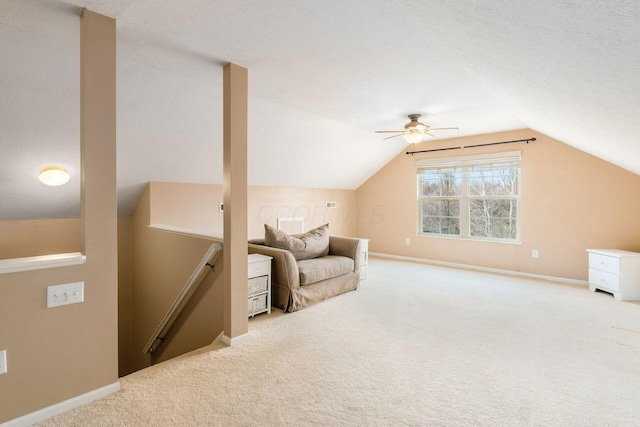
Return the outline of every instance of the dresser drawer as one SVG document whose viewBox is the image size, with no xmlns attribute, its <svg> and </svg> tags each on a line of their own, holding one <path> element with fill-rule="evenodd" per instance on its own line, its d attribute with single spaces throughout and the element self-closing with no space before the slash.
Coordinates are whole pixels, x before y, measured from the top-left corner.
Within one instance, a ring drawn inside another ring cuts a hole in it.
<svg viewBox="0 0 640 427">
<path fill-rule="evenodd" d="M 271 265 L 270 261 L 262 262 L 252 263 L 248 265 L 248 278 L 267 275 L 270 273 L 270 265 Z"/>
<path fill-rule="evenodd" d="M 620 276 L 602 271 L 591 268 L 589 268 L 589 284 L 599 289 L 607 290 L 611 291 L 616 292 L 620 291 Z"/>
<path fill-rule="evenodd" d="M 594 253 L 589 253 L 589 269 L 595 269 L 607 272 L 614 274 L 620 274 L 620 258 Z"/>
</svg>

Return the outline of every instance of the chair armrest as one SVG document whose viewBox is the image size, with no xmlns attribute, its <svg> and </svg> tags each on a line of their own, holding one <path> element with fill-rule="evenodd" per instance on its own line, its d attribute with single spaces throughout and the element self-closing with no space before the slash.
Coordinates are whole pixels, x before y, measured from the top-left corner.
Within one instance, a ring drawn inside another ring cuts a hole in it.
<svg viewBox="0 0 640 427">
<path fill-rule="evenodd" d="M 354 260 L 354 272 L 360 272 L 360 246 L 361 240 L 356 238 L 330 236 L 329 241 L 329 255 L 335 255 L 348 257 Z"/>
<path fill-rule="evenodd" d="M 298 289 L 300 285 L 299 270 L 294 256 L 290 251 L 269 247 L 262 245 L 248 244 L 248 253 L 256 253 L 272 257 L 272 283 L 291 289 Z"/>
</svg>

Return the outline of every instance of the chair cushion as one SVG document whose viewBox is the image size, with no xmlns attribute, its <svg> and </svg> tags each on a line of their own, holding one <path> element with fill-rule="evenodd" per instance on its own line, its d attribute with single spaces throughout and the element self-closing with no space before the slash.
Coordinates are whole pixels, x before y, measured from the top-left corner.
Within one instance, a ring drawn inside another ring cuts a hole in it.
<svg viewBox="0 0 640 427">
<path fill-rule="evenodd" d="M 297 261 L 300 277 L 300 285 L 302 286 L 318 282 L 327 279 L 339 276 L 354 271 L 354 260 L 349 257 L 328 255 L 323 257 L 307 260 Z"/>
<path fill-rule="evenodd" d="M 306 260 L 327 255 L 329 251 L 329 236 L 328 232 L 329 224 L 310 230 L 306 233 L 293 236 L 275 228 L 265 224 L 265 245 L 290 251 L 294 256 L 296 260 Z"/>
</svg>

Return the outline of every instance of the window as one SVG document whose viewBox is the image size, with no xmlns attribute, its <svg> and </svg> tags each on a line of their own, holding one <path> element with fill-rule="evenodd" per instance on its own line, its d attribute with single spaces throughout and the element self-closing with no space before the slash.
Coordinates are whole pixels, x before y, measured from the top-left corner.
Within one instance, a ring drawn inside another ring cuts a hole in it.
<svg viewBox="0 0 640 427">
<path fill-rule="evenodd" d="M 520 151 L 487 155 L 434 159 L 424 159 L 417 161 L 419 225 L 418 234 L 448 236 L 476 239 L 507 241 L 519 241 L 520 169 Z"/>
</svg>

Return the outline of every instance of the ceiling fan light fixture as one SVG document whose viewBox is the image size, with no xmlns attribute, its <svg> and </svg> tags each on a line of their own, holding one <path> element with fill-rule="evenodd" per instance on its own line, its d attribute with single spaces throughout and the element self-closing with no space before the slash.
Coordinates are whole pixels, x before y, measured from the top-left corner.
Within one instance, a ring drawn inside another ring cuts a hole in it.
<svg viewBox="0 0 640 427">
<path fill-rule="evenodd" d="M 425 136 L 429 136 L 425 133 L 414 130 L 408 130 L 403 134 L 403 138 L 409 143 L 412 144 L 416 144 L 422 142 L 425 137 Z"/>
<path fill-rule="evenodd" d="M 416 144 L 422 142 L 427 137 L 432 138 L 436 137 L 430 132 L 433 131 L 458 130 L 458 127 L 440 128 L 433 128 L 429 125 L 419 122 L 418 119 L 422 116 L 419 114 L 411 114 L 407 116 L 410 120 L 410 122 L 404 125 L 404 130 L 376 130 L 375 133 L 393 133 L 394 135 L 383 138 L 384 140 L 396 138 L 402 136 L 405 141 L 411 144 Z"/>
<path fill-rule="evenodd" d="M 49 166 L 42 169 L 39 176 L 40 181 L 46 185 L 51 186 L 60 186 L 66 184 L 70 179 L 70 175 L 68 171 L 64 168 L 59 166 Z"/>
</svg>

